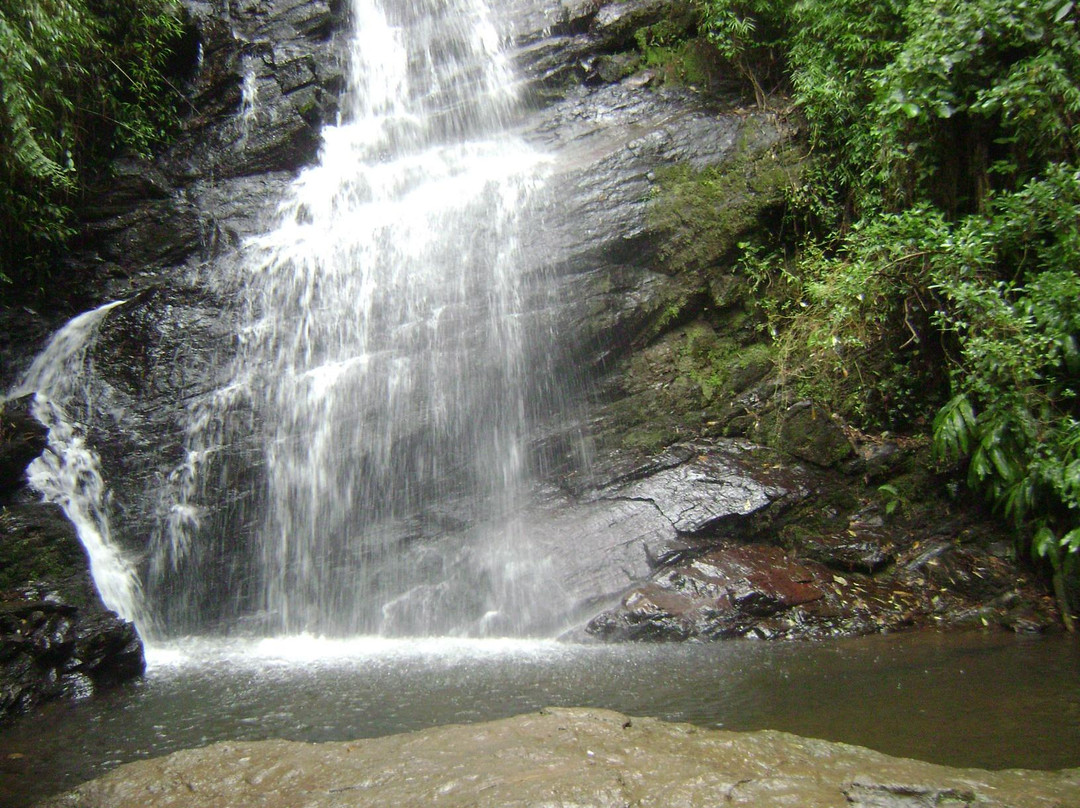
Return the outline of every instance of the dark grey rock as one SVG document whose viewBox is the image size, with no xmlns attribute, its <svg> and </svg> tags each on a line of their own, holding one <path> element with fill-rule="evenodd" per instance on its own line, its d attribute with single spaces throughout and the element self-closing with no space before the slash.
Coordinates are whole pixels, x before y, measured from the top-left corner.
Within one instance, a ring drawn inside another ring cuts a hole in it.
<svg viewBox="0 0 1080 808">
<path fill-rule="evenodd" d="M 143 647 L 133 625 L 105 609 L 90 578 L 86 554 L 73 528 L 57 505 L 45 503 L 9 504 L 0 510 L 0 721 L 50 699 L 87 697 L 95 690 L 140 676 L 145 667 Z"/>
<path fill-rule="evenodd" d="M 586 619 L 658 573 L 679 559 L 693 558 L 709 545 L 769 528 L 785 511 L 809 495 L 817 481 L 801 469 L 780 464 L 775 454 L 742 442 L 722 441 L 714 445 L 677 445 L 649 458 L 615 456 L 567 482 L 567 492 L 533 513 L 531 539 L 540 552 L 552 560 L 552 580 L 568 603 L 568 615 Z"/>
<path fill-rule="evenodd" d="M 895 553 L 888 540 L 861 531 L 854 536 L 848 533 L 837 535 L 819 535 L 802 550 L 805 556 L 838 570 L 861 572 L 869 574 L 876 573 L 895 561 Z"/>
<path fill-rule="evenodd" d="M 677 533 L 690 536 L 715 532 L 725 525 L 739 525 L 782 500 L 796 501 L 808 494 L 808 489 L 796 470 L 789 470 L 784 481 L 790 487 L 782 487 L 777 475 L 762 466 L 753 464 L 746 456 L 757 447 L 730 441 L 702 448 L 684 462 L 646 477 L 605 489 L 598 495 L 603 499 L 624 499 L 651 502 L 671 524 Z"/>
<path fill-rule="evenodd" d="M 61 601 L 57 593 L 42 584 L 0 594 L 0 720 L 25 711 L 38 703 L 59 698 L 81 698 L 92 694 L 97 687 L 113 685 L 141 675 L 145 667 L 142 645 L 132 624 L 105 610 L 87 612 Z"/>
<path fill-rule="evenodd" d="M 31 410 L 33 396 L 24 396 L 20 398 L 0 403 L 0 502 L 10 498 L 14 493 L 25 485 L 25 471 L 30 462 L 40 455 L 47 445 L 47 430 L 33 416 Z"/>
</svg>

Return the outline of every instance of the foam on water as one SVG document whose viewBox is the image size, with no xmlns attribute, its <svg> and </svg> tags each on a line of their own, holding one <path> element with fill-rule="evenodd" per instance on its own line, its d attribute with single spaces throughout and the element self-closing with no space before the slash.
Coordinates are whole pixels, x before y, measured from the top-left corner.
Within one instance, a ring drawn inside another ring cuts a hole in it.
<svg viewBox="0 0 1080 808">
<path fill-rule="evenodd" d="M 501 658 L 540 661 L 566 657 L 580 652 L 577 646 L 552 640 L 512 638 L 421 637 L 417 638 L 397 638 L 373 635 L 344 638 L 323 637 L 307 634 L 261 638 L 228 638 L 190 637 L 148 644 L 146 655 L 149 673 L 187 669 L 207 669 L 226 664 L 230 669 L 250 667 L 254 671 L 266 670 L 270 667 L 317 667 L 323 665 L 407 665 L 411 659 L 433 667 L 464 661 L 493 661 Z"/>
</svg>

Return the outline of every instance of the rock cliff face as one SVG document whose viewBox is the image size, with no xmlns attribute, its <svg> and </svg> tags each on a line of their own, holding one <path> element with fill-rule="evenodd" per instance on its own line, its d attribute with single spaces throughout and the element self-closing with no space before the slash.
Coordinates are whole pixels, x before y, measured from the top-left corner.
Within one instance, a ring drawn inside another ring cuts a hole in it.
<svg viewBox="0 0 1080 808">
<path fill-rule="evenodd" d="M 538 423 L 532 453 L 545 491 L 535 506 L 539 544 L 556 560 L 552 588 L 567 600 L 567 611 L 593 638 L 672 639 L 736 636 L 810 636 L 871 631 L 921 623 L 994 622 L 1035 629 L 1052 621 L 1052 613 L 983 528 L 959 511 L 929 526 L 924 519 L 952 508 L 906 447 L 861 440 L 809 403 L 788 401 L 745 305 L 747 286 L 725 258 L 741 235 L 768 222 L 799 166 L 791 129 L 780 115 L 736 108 L 713 88 L 678 85 L 643 65 L 634 34 L 671 13 L 668 0 L 572 3 L 514 0 L 497 11 L 528 101 L 517 127 L 523 137 L 555 156 L 555 174 L 521 246 L 531 272 L 555 276 L 558 290 L 534 306 L 554 306 L 560 347 L 553 373 L 575 376 L 584 391 L 572 409 L 576 420 Z M 265 229 L 290 179 L 319 152 L 321 124 L 334 121 L 344 80 L 341 40 L 349 9 L 343 0 L 185 0 L 187 31 L 179 72 L 190 102 L 181 138 L 154 162 L 120 160 L 85 209 L 83 230 L 63 271 L 62 306 L 41 315 L 24 309 L 3 311 L 0 383 L 9 388 L 64 317 L 108 300 L 126 300 L 109 313 L 89 354 L 97 412 L 90 432 L 111 487 L 116 533 L 132 555 L 144 556 L 160 504 L 148 492 L 182 460 L 184 403 L 214 388 L 234 346 L 237 291 L 218 280 L 244 238 Z M 217 583 L 192 576 L 163 581 L 158 597 L 227 603 L 235 616 L 254 609 L 240 533 L 218 542 Z M 665 192 L 665 177 L 709 170 L 723 193 L 706 204 L 712 224 L 703 230 L 679 226 L 702 202 Z M 224 507 L 248 513 L 259 507 L 259 464 L 237 447 L 252 483 Z M 890 508 L 875 488 L 889 479 L 906 484 Z M 4 546 L 23 541 L 27 529 L 4 516 Z M 583 430 L 593 459 L 585 467 L 572 458 Z M 467 530 L 467 517 L 452 513 L 444 520 Z M 925 581 L 943 585 L 930 597 Z"/>
<path fill-rule="evenodd" d="M 176 462 L 182 438 L 178 420 L 184 398 L 214 383 L 213 361 L 228 330 L 228 312 L 219 294 L 190 274 L 232 250 L 241 239 L 259 229 L 294 173 L 318 154 L 320 124 L 334 119 L 343 77 L 335 38 L 342 27 L 342 3 L 321 0 L 265 2 L 186 2 L 186 31 L 175 79 L 186 84 L 189 111 L 179 140 L 154 162 L 120 159 L 81 212 L 83 226 L 64 267 L 57 268 L 56 308 L 40 312 L 17 306 L 1 312 L 0 385 L 10 390 L 52 333 L 71 315 L 110 300 L 123 299 L 85 360 L 102 371 L 87 394 L 105 403 L 87 437 L 99 451 L 115 496 L 113 515 L 133 552 L 144 554 L 153 504 L 138 501 L 155 475 Z M 0 493 L 0 592 L 0 717 L 56 696 L 86 697 L 97 686 L 130 678 L 143 671 L 142 647 L 133 625 L 106 611 L 89 577 L 85 552 L 59 506 L 35 502 L 22 474 L 28 462 L 44 449 L 44 435 L 24 428 L 0 432 L 4 491 Z M 8 402 L 5 418 L 28 411 Z"/>
</svg>

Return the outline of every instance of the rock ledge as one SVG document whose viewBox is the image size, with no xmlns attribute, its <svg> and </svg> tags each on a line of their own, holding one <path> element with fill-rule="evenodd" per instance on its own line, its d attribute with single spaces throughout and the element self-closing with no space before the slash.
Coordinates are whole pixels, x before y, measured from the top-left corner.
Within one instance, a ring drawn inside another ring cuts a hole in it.
<svg viewBox="0 0 1080 808">
<path fill-rule="evenodd" d="M 894 808 L 940 805 L 992 808 L 1063 808 L 1080 804 L 1080 768 L 1058 772 L 961 770 L 887 756 L 866 749 L 770 731 L 743 733 L 707 730 L 595 709 L 553 709 L 488 723 L 434 728 L 415 733 L 341 743 L 310 744 L 282 741 L 224 743 L 127 765 L 44 804 L 40 808 L 143 808 L 217 805 L 304 808 L 399 805 L 692 806 L 715 805 Z"/>
</svg>

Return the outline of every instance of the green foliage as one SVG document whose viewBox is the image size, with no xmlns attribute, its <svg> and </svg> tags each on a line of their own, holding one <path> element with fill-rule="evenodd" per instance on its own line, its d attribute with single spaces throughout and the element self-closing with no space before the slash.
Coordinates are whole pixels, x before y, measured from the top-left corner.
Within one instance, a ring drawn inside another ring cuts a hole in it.
<svg viewBox="0 0 1080 808">
<path fill-rule="evenodd" d="M 1080 297 L 1080 172 L 1076 167 L 1051 164 L 1042 178 L 1034 179 L 1018 191 L 992 194 L 985 214 L 973 215 L 958 223 L 934 260 L 934 279 L 949 305 L 938 314 L 942 326 L 955 336 L 959 351 L 953 374 L 954 396 L 934 421 L 935 448 L 942 457 L 967 460 L 969 484 L 986 492 L 1003 513 L 1032 534 L 1032 550 L 1057 569 L 1074 564 L 1080 544 Z"/>
<path fill-rule="evenodd" d="M 4 237 L 0 250 L 0 276 L 28 283 L 72 233 L 70 205 L 77 199 L 85 173 L 122 148 L 144 155 L 165 138 L 176 116 L 174 93 L 163 72 L 181 28 L 178 0 L 0 0 L 0 126 L 0 224 Z"/>
<path fill-rule="evenodd" d="M 900 507 L 902 502 L 902 497 L 898 489 L 893 484 L 883 484 L 878 486 L 878 490 L 882 497 L 886 517 L 893 515 Z"/>
<path fill-rule="evenodd" d="M 934 0 L 908 2 L 904 15 L 905 38 L 893 61 L 879 74 L 876 115 L 883 122 L 883 146 L 897 203 L 918 197 L 929 198 L 952 214 L 978 210 L 991 189 L 1012 189 L 1041 170 L 1047 159 L 1076 162 L 1080 120 L 1080 46 L 1072 4 L 1069 0 L 953 3 Z"/>
<path fill-rule="evenodd" d="M 768 96 L 783 74 L 782 42 L 788 31 L 790 1 L 775 2 L 765 0 L 701 0 L 703 27 L 709 39 L 715 46 L 721 56 L 731 64 L 752 89 L 757 105 L 765 108 Z"/>
<path fill-rule="evenodd" d="M 870 4 L 856 0 L 699 0 L 710 34 L 723 54 L 741 69 L 761 102 L 764 76 L 782 65 L 804 124 L 809 166 L 787 195 L 787 224 L 780 238 L 744 251 L 741 266 L 757 289 L 766 325 L 780 347 L 778 365 L 803 396 L 812 397 L 868 427 L 918 425 L 931 413 L 938 456 L 965 464 L 968 481 L 1017 525 L 1033 554 L 1046 558 L 1059 577 L 1077 572 L 1080 556 L 1080 245 L 1080 34 L 1073 0 L 885 0 Z"/>
<path fill-rule="evenodd" d="M 835 232 L 841 233 L 867 208 L 877 208 L 882 180 L 882 169 L 876 162 L 881 150 L 882 128 L 871 112 L 878 93 L 878 75 L 890 64 L 900 46 L 902 0 L 867 3 L 856 0 L 803 0 L 789 4 L 792 34 L 790 45 L 791 82 L 796 101 L 808 122 L 808 145 L 817 158 L 805 184 L 792 199 L 792 213 L 804 220 L 804 229 L 820 237 Z"/>
<path fill-rule="evenodd" d="M 903 427 L 924 416 L 942 382 L 939 357 L 927 334 L 935 297 L 928 288 L 930 253 L 926 246 L 941 238 L 945 223 L 933 209 L 922 207 L 860 220 L 838 244 L 828 244 L 806 239 L 791 258 L 758 250 L 744 256 L 741 265 L 760 289 L 767 327 L 780 346 L 781 364 L 800 397 L 813 399 L 867 426 L 883 423 L 893 428 Z"/>
</svg>

